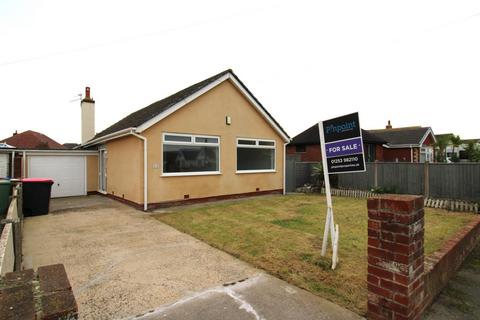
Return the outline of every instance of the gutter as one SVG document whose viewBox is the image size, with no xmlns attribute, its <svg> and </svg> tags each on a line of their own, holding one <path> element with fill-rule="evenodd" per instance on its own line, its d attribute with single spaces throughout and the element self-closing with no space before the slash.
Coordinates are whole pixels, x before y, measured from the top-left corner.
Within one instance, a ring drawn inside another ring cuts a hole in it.
<svg viewBox="0 0 480 320">
<path fill-rule="evenodd" d="M 418 148 L 421 146 L 418 144 L 404 144 L 392 145 L 384 144 L 381 146 L 389 149 L 400 148 Z"/>
<path fill-rule="evenodd" d="M 75 149 L 83 148 L 103 142 L 121 137 L 131 134 L 133 130 L 137 130 L 136 129 L 135 127 L 128 127 L 130 128 L 123 129 L 113 133 L 109 134 L 106 135 L 93 140 L 91 140 L 74 148 Z"/>
<path fill-rule="evenodd" d="M 129 134 L 143 140 L 144 148 L 144 153 L 143 157 L 144 163 L 144 211 L 148 211 L 148 177 L 147 156 L 147 138 L 138 134 L 132 129 L 131 130 Z"/>
<path fill-rule="evenodd" d="M 284 157 L 283 166 L 283 195 L 286 195 L 286 170 L 287 160 L 286 147 L 290 142 L 291 141 L 284 143 L 283 148 Z"/>
</svg>

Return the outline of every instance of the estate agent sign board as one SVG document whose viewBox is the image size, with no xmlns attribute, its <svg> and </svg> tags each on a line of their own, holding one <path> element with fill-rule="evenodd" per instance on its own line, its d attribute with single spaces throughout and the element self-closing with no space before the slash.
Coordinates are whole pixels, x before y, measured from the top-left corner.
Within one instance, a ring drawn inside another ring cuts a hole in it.
<svg viewBox="0 0 480 320">
<path fill-rule="evenodd" d="M 358 113 L 354 113 L 332 119 L 323 122 L 324 144 L 322 151 L 325 150 L 327 162 L 328 173 L 332 174 L 334 173 L 361 172 L 365 171 L 365 164 L 363 151 L 363 143 Z"/>
<path fill-rule="evenodd" d="M 321 148 L 322 160 L 324 174 L 325 190 L 327 201 L 327 216 L 324 233 L 322 248 L 322 255 L 325 256 L 328 242 L 328 236 L 330 233 L 333 250 L 332 263 L 332 269 L 335 269 L 338 259 L 339 226 L 334 224 L 333 209 L 330 189 L 329 174 L 333 174 L 359 172 L 365 172 L 365 163 L 363 143 L 358 113 L 354 113 L 324 121 L 319 123 L 319 128 Z"/>
</svg>

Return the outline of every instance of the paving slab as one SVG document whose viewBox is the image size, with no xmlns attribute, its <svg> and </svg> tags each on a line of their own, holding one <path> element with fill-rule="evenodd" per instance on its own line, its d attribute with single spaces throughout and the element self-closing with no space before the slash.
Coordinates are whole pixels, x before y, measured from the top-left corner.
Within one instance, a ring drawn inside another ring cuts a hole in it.
<svg viewBox="0 0 480 320">
<path fill-rule="evenodd" d="M 337 305 L 267 274 L 259 274 L 251 278 L 231 285 L 211 288 L 183 298 L 173 304 L 162 306 L 149 313 L 136 317 L 135 320 L 157 320 L 161 319 L 180 320 L 208 319 L 213 320 L 227 319 L 234 320 L 262 320 L 273 319 L 296 320 L 357 320 L 363 318 L 356 314 Z"/>
<path fill-rule="evenodd" d="M 466 260 L 456 275 L 452 278 L 447 286 L 427 311 L 424 320 L 430 320 L 442 319 L 449 320 L 476 320 L 480 319 L 480 243 L 472 252 Z"/>
</svg>

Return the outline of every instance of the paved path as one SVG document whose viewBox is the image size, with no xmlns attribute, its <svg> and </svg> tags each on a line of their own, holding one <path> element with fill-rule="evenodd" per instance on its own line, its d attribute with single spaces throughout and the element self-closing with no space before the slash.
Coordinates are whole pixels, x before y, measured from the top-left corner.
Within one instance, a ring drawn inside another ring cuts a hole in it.
<svg viewBox="0 0 480 320">
<path fill-rule="evenodd" d="M 425 319 L 430 320 L 442 319 L 449 320 L 458 319 L 467 320 L 480 319 L 480 246 L 479 244 L 467 259 L 455 277 L 449 283 L 427 312 Z"/>
<path fill-rule="evenodd" d="M 25 219 L 23 250 L 24 254 L 24 266 L 28 268 L 57 263 L 64 263 L 78 303 L 81 319 L 119 319 L 140 316 L 146 319 L 341 319 L 355 319 L 359 317 L 351 312 L 277 279 L 269 276 L 245 263 L 190 236 L 180 232 L 140 211 L 103 197 L 88 197 L 52 200 L 53 214 Z"/>
<path fill-rule="evenodd" d="M 184 320 L 194 320 L 199 319 L 220 320 L 227 319 L 231 320 L 294 319 L 310 320 L 319 319 L 343 319 L 347 320 L 362 319 L 357 315 L 343 309 L 337 305 L 315 296 L 305 291 L 276 278 L 265 274 L 259 274 L 246 280 L 228 285 L 208 289 L 186 297 L 170 305 L 163 306 L 151 312 L 137 318 L 137 320 L 155 320 L 159 319 Z"/>
</svg>

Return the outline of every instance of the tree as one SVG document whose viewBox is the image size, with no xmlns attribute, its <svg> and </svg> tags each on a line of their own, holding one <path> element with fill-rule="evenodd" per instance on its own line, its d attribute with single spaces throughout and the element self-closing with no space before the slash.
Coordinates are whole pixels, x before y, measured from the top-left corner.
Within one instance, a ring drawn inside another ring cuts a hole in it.
<svg viewBox="0 0 480 320">
<path fill-rule="evenodd" d="M 457 154 L 456 156 L 455 148 L 460 146 L 462 143 L 462 141 L 459 135 L 453 135 L 450 137 L 450 141 L 452 145 L 452 161 L 457 162 L 459 161 Z M 458 161 L 453 161 L 456 159 Z"/>
<path fill-rule="evenodd" d="M 445 152 L 446 148 L 450 141 L 451 136 L 444 136 L 446 135 L 437 137 L 435 144 L 435 146 L 439 151 L 437 157 L 437 161 L 440 162 L 444 162 L 446 161 L 445 156 Z"/>
<path fill-rule="evenodd" d="M 472 141 L 470 141 L 467 146 L 465 150 L 466 156 L 467 154 L 467 159 L 472 162 L 479 162 L 480 160 L 480 148 L 476 146 L 476 144 Z"/>
<path fill-rule="evenodd" d="M 317 163 L 319 164 L 315 164 L 312 168 L 312 171 L 311 176 L 312 176 L 314 181 L 313 181 L 315 186 L 319 186 L 320 187 L 323 182 L 324 178 L 323 167 L 321 163 Z"/>
</svg>

